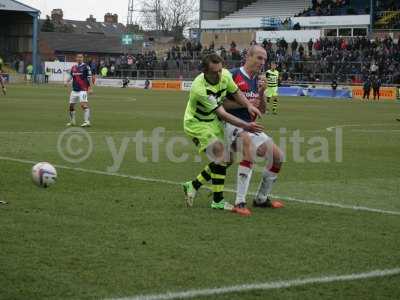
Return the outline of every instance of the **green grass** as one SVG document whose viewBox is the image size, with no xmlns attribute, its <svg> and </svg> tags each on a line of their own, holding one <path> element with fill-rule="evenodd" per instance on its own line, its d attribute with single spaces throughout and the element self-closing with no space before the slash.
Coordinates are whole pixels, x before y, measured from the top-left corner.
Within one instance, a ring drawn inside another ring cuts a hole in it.
<svg viewBox="0 0 400 300">
<path fill-rule="evenodd" d="M 0 200 L 8 201 L 9 205 L 0 205 L 0 299 L 97 299 L 253 283 L 355 273 L 400 267 L 400 216 L 290 202 L 281 210 L 254 210 L 253 217 L 245 218 L 209 209 L 208 192 L 202 191 L 192 210 L 184 208 L 180 186 L 81 172 L 58 168 L 59 182 L 48 190 L 38 188 L 30 182 L 30 164 L 0 159 Z M 393 102 L 369 103 L 302 98 L 282 98 L 278 116 L 265 116 L 262 121 L 270 134 L 277 141 L 299 129 L 307 141 L 315 135 L 329 140 L 329 163 L 293 162 L 293 148 L 288 142 L 287 159 L 273 193 L 285 197 L 368 207 L 400 212 L 400 124 L 394 120 L 400 107 Z M 142 129 L 147 137 L 155 127 L 166 128 L 165 140 L 175 137 L 183 137 L 182 119 L 188 95 L 184 93 L 98 88 L 91 99 L 93 127 L 88 130 L 93 141 L 94 151 L 87 161 L 74 165 L 64 160 L 57 151 L 57 142 L 66 122 L 67 90 L 57 86 L 38 87 L 10 86 L 8 96 L 0 98 L 0 156 L 35 161 L 48 161 L 58 165 L 102 171 L 114 164 L 105 137 L 112 137 L 118 150 L 124 138 L 133 136 Z M 316 284 L 277 290 L 247 292 L 216 296 L 208 299 L 400 299 L 399 280 L 398 276 L 338 283 Z M 196 149 L 192 144 L 175 148 L 175 154 L 188 153 L 190 160 L 184 163 L 173 163 L 168 160 L 163 142 L 159 155 L 159 162 L 137 162 L 135 145 L 131 140 L 118 173 L 180 182 L 194 177 L 205 163 L 195 163 Z M 343 162 L 335 162 L 335 135 L 325 129 L 337 125 L 356 125 L 343 128 Z M 228 188 L 234 188 L 236 167 L 229 169 Z M 257 171 L 250 190 L 255 191 L 260 175 Z M 146 144 L 145 153 L 150 160 L 152 154 L 150 145 Z M 304 145 L 301 150 L 304 155 L 312 146 Z M 287 133 L 280 136 L 280 128 L 287 128 Z M 235 195 L 227 193 L 227 198 L 232 201 Z M 75 147 L 85 146 L 76 141 Z"/>
</svg>

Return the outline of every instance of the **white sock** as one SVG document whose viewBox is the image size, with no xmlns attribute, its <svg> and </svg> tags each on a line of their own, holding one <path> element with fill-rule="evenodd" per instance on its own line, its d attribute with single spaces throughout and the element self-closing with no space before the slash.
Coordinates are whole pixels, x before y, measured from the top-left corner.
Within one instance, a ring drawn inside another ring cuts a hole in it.
<svg viewBox="0 0 400 300">
<path fill-rule="evenodd" d="M 69 112 L 70 122 L 75 122 L 75 118 L 76 112 L 75 111 L 71 111 Z"/>
<path fill-rule="evenodd" d="M 269 170 L 265 170 L 263 174 L 263 176 L 257 192 L 256 199 L 257 202 L 262 203 L 266 201 L 268 197 L 272 190 L 273 184 L 276 182 L 278 174 L 270 171 Z"/>
<path fill-rule="evenodd" d="M 237 179 L 237 185 L 236 198 L 235 205 L 237 205 L 241 203 L 246 203 L 246 196 L 248 191 L 251 178 L 253 170 L 252 167 L 252 163 L 247 161 L 242 161 L 244 162 L 241 162 L 238 168 Z"/>
<path fill-rule="evenodd" d="M 89 122 L 90 118 L 90 109 L 88 108 L 87 107 L 84 111 L 84 120 L 85 122 Z"/>
</svg>

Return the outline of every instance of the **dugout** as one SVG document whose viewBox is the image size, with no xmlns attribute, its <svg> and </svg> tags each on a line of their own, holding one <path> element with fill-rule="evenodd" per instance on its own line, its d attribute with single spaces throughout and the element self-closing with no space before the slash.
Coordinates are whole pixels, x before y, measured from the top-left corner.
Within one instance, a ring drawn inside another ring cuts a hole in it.
<svg viewBox="0 0 400 300">
<path fill-rule="evenodd" d="M 34 68 L 33 75 L 37 74 L 38 68 L 38 24 L 40 13 L 40 11 L 17 1 L 11 0 L 0 0 L 0 56 L 7 62 L 12 61 L 17 56 L 22 58 L 27 62 L 31 62 Z"/>
</svg>

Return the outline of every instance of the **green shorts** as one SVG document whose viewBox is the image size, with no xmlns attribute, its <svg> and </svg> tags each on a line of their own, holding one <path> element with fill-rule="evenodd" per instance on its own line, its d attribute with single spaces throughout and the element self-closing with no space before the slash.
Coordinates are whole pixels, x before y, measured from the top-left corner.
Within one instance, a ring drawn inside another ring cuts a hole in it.
<svg viewBox="0 0 400 300">
<path fill-rule="evenodd" d="M 222 122 L 217 119 L 211 122 L 204 122 L 191 119 L 193 120 L 184 121 L 184 130 L 185 132 L 199 148 L 200 153 L 204 152 L 207 148 L 211 144 L 218 140 L 222 142 L 224 141 L 224 130 Z"/>
<path fill-rule="evenodd" d="M 269 87 L 271 88 L 267 88 L 267 97 L 269 98 L 273 97 L 277 97 L 278 95 L 278 87 Z"/>
</svg>

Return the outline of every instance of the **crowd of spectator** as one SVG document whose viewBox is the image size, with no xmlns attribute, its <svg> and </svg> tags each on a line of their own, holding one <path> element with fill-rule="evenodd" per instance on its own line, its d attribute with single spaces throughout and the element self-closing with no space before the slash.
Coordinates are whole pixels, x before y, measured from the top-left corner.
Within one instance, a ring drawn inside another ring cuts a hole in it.
<svg viewBox="0 0 400 300">
<path fill-rule="evenodd" d="M 329 38 L 325 37 L 317 40 L 310 40 L 306 43 L 301 43 L 295 40 L 289 43 L 283 39 L 275 41 L 265 40 L 260 44 L 267 52 L 269 61 L 275 61 L 282 75 L 283 81 L 300 81 L 311 82 L 320 81 L 329 82 L 336 78 L 339 82 L 356 83 L 362 82 L 370 75 L 378 75 L 384 84 L 400 84 L 400 43 L 389 37 L 372 41 L 366 38 Z M 118 57 L 109 57 L 105 59 L 87 61 L 94 73 L 104 77 L 131 77 L 142 76 L 151 78 L 158 77 L 179 77 L 188 78 L 199 71 L 200 57 L 208 53 L 216 52 L 225 60 L 228 68 L 241 66 L 244 62 L 248 49 L 240 49 L 233 40 L 228 47 L 216 47 L 213 42 L 208 46 L 189 42 L 174 46 L 166 52 L 157 53 L 153 51 L 132 55 L 125 55 Z M 14 68 L 23 74 L 27 65 L 22 59 L 15 58 Z M 253 40 L 249 45 L 254 45 L 258 43 Z"/>
<path fill-rule="evenodd" d="M 356 13 L 354 9 L 350 6 L 350 0 L 313 0 L 312 3 L 312 7 L 301 12 L 298 16 L 329 16 L 334 15 L 341 14 L 343 8 L 347 8 L 346 13 L 349 14 L 354 14 Z"/>
<path fill-rule="evenodd" d="M 315 40 L 311 40 L 307 43 L 298 43 L 295 39 L 292 43 L 288 43 L 283 39 L 279 40 L 275 45 L 270 41 L 264 40 L 262 45 L 266 50 L 270 61 L 276 61 L 285 81 L 329 81 L 335 78 L 341 82 L 351 82 L 355 83 L 360 82 L 372 74 L 376 74 L 381 78 L 383 83 L 393 83 L 400 84 L 400 46 L 399 42 L 395 43 L 392 38 L 386 37 L 385 39 L 372 41 L 366 38 L 354 38 L 350 39 L 336 38 L 324 38 Z"/>
<path fill-rule="evenodd" d="M 370 14 L 370 2 L 368 1 L 342 0 L 312 0 L 312 7 L 309 8 L 298 14 L 297 16 L 322 16 L 343 15 Z M 382 0 L 374 2 L 374 9 L 375 17 L 379 17 L 379 12 L 392 11 L 396 11 L 400 9 L 400 2 L 393 0 Z"/>
<path fill-rule="evenodd" d="M 106 59 L 98 60 L 92 60 L 88 62 L 94 74 L 102 75 L 103 77 L 110 76 L 114 77 L 116 76 L 120 76 L 120 70 L 152 70 L 160 68 L 158 64 L 159 61 L 155 52 L 153 51 L 148 51 L 148 52 L 132 55 L 123 55 L 119 57 L 110 57 Z"/>
<path fill-rule="evenodd" d="M 158 71 L 162 70 L 165 75 L 170 70 L 194 69 L 192 67 L 196 64 L 195 59 L 200 57 L 203 52 L 203 46 L 199 43 L 187 41 L 181 45 L 176 45 L 167 51 L 161 53 L 157 53 L 154 51 L 145 51 L 144 53 L 123 55 L 119 57 L 112 57 L 102 60 L 90 61 L 89 64 L 94 74 L 119 77 L 125 74 L 134 74 L 139 71 L 146 71 L 146 74 L 150 72 L 149 76 L 152 76 L 152 71 L 156 70 Z"/>
<path fill-rule="evenodd" d="M 351 82 L 356 83 L 361 82 L 371 74 L 378 74 L 383 83 L 393 83 L 400 84 L 400 44 L 389 37 L 381 40 L 370 41 L 366 38 L 324 38 L 311 40 L 307 43 L 300 43 L 295 40 L 289 43 L 283 39 L 278 40 L 274 43 L 265 39 L 261 45 L 267 52 L 269 61 L 275 61 L 285 81 L 331 81 L 334 77 L 340 82 Z M 227 63 L 227 67 L 237 67 L 243 64 L 247 53 L 247 49 L 239 49 L 233 40 L 229 47 L 217 47 L 212 43 L 206 47 L 198 44 L 194 47 L 190 47 L 186 44 L 182 46 L 175 46 L 166 52 L 158 55 L 154 52 L 149 52 L 145 54 L 123 56 L 116 59 L 112 59 L 107 62 L 91 62 L 91 66 L 95 73 L 102 74 L 101 70 L 105 67 L 109 70 L 107 75 L 120 77 L 122 70 L 130 72 L 143 71 L 150 71 L 149 77 L 153 75 L 153 71 L 157 70 L 167 76 L 170 70 L 178 71 L 184 76 L 189 72 L 198 71 L 200 56 L 213 52 L 218 53 Z M 258 43 L 251 41 L 250 46 Z"/>
<path fill-rule="evenodd" d="M 30 63 L 30 61 L 26 61 L 23 57 L 16 55 L 15 55 L 11 57 L 7 57 L 7 60 L 9 63 L 10 61 L 9 66 L 17 72 L 21 74 L 27 73 L 26 72 L 26 68 Z"/>
<path fill-rule="evenodd" d="M 381 78 L 383 83 L 400 83 L 400 44 L 395 42 L 389 37 L 382 40 L 371 41 L 366 38 L 343 39 L 337 38 L 332 39 L 324 38 L 315 41 L 310 40 L 305 47 L 295 41 L 291 43 L 289 52 L 288 45 L 285 41 L 280 41 L 277 45 L 276 51 L 273 51 L 270 46 L 266 47 L 270 58 L 275 59 L 278 63 L 283 74 L 284 79 L 291 80 L 317 81 L 322 80 L 327 81 L 328 77 L 336 78 L 341 82 L 347 82 L 351 81 L 354 83 L 362 81 L 371 74 L 377 74 Z"/>
</svg>

